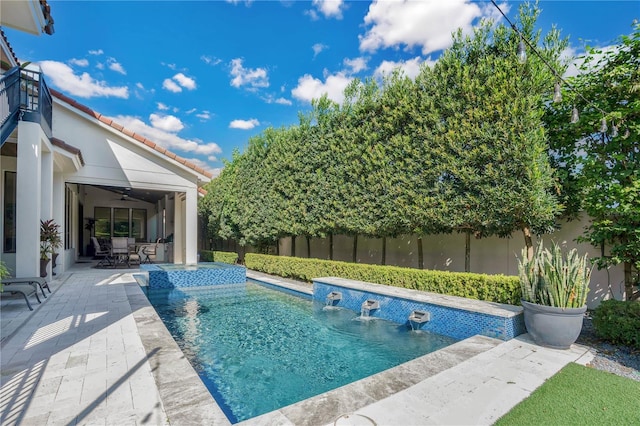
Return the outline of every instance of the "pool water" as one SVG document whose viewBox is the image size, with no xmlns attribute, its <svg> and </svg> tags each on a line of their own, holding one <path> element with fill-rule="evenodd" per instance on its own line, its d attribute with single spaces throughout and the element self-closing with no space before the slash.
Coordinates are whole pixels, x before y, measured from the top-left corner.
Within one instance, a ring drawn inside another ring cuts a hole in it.
<svg viewBox="0 0 640 426">
<path fill-rule="evenodd" d="M 230 421 L 234 423 L 266 413 L 361 379 L 449 345 L 457 341 L 451 338 L 420 331 L 412 331 L 408 326 L 377 319 L 361 319 L 359 313 L 339 308 L 327 308 L 323 304 L 264 287 L 253 282 L 242 284 L 222 285 L 184 289 L 152 289 L 147 292 L 149 300 Z"/>
</svg>

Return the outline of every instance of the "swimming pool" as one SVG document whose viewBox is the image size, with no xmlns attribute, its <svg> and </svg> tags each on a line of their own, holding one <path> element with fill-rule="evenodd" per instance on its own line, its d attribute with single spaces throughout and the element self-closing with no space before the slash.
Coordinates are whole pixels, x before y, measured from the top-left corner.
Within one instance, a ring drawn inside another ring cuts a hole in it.
<svg viewBox="0 0 640 426">
<path fill-rule="evenodd" d="M 324 303 L 307 299 L 264 287 L 254 282 L 244 284 L 220 285 L 208 287 L 172 289 L 149 289 L 147 293 L 149 300 L 228 418 L 235 423 L 285 406 L 374 374 L 454 343 L 455 339 L 427 332 L 413 332 L 407 326 L 383 320 L 358 320 L 359 313 L 339 308 L 326 309 Z"/>
</svg>

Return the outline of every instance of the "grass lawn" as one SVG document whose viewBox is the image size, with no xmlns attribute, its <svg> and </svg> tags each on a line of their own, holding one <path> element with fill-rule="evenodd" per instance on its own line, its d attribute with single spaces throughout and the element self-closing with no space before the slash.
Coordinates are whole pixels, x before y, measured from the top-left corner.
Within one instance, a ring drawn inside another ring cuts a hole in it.
<svg viewBox="0 0 640 426">
<path fill-rule="evenodd" d="M 526 399 L 516 406 L 508 413 L 496 422 L 497 426 L 516 425 L 581 425 L 640 425 L 640 382 L 577 364 L 571 362 L 557 374 L 552 377 Z"/>
</svg>

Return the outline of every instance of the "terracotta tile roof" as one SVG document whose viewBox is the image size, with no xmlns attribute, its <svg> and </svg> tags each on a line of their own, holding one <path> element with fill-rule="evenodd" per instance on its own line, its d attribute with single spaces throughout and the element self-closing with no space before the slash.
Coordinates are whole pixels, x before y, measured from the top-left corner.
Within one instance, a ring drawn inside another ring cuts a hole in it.
<svg viewBox="0 0 640 426">
<path fill-rule="evenodd" d="M 0 26 L 0 36 L 5 42 L 5 43 L 9 50 L 9 52 L 8 52 L 12 57 L 16 64 L 20 65 L 20 63 L 17 57 L 4 32 Z"/>
<path fill-rule="evenodd" d="M 160 146 L 143 136 L 129 130 L 125 128 L 111 119 L 101 114 L 65 95 L 55 90 L 50 88 L 50 91 L 53 96 L 65 102 L 90 116 L 94 117 L 101 122 L 122 133 L 177 162 L 211 179 L 213 177 L 212 173 L 206 171 L 202 168 L 182 158 Z"/>
<path fill-rule="evenodd" d="M 72 153 L 70 154 L 78 155 L 80 161 L 83 166 L 85 165 L 80 149 L 77 148 L 72 146 L 57 138 L 52 138 L 51 140 L 52 144 L 66 151 Z"/>
</svg>

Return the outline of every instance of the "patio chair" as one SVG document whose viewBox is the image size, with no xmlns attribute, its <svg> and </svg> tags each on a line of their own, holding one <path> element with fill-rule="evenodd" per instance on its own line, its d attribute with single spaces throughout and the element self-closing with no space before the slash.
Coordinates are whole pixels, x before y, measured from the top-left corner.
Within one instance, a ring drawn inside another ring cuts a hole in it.
<svg viewBox="0 0 640 426">
<path fill-rule="evenodd" d="M 2 281 L 3 288 L 0 295 L 10 295 L 21 294 L 24 298 L 29 310 L 33 311 L 33 307 L 31 305 L 29 301 L 28 296 L 34 294 L 38 303 L 42 303 L 41 302 L 38 296 L 37 289 L 36 285 L 21 283 L 8 283 L 9 279 Z"/>
<path fill-rule="evenodd" d="M 101 261 L 95 266 L 99 267 L 106 266 L 111 266 L 112 261 L 111 256 L 111 248 L 105 245 L 101 245 L 98 241 L 96 237 L 91 237 L 91 240 L 94 247 L 94 257 L 102 257 Z"/>
<path fill-rule="evenodd" d="M 114 268 L 118 266 L 118 264 L 124 264 L 126 263 L 129 268 L 129 256 L 128 237 L 113 237 L 111 247 L 111 255 L 113 259 L 113 266 Z"/>
<path fill-rule="evenodd" d="M 155 259 L 157 247 L 157 243 L 153 243 L 155 244 L 150 244 L 143 246 L 142 251 L 142 253 L 144 256 L 141 263 L 146 263 L 150 264 L 153 263 L 152 256 Z"/>
<path fill-rule="evenodd" d="M 134 264 L 140 265 L 141 261 L 141 257 L 139 253 L 139 247 L 136 245 L 135 238 L 128 238 L 128 261 L 129 265 Z"/>
</svg>

